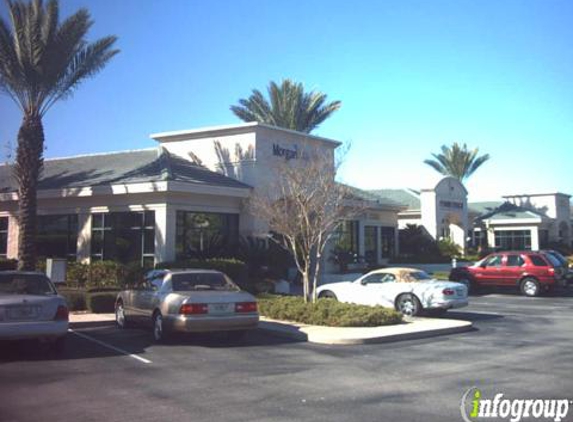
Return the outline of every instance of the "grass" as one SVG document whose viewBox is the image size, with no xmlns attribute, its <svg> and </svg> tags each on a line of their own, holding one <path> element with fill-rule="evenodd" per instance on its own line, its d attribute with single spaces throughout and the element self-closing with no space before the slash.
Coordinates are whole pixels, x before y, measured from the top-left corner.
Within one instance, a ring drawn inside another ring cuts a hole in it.
<svg viewBox="0 0 573 422">
<path fill-rule="evenodd" d="M 371 327 L 398 324 L 402 322 L 402 315 L 393 309 L 377 306 L 368 306 L 343 303 L 330 299 L 318 299 L 316 303 L 305 303 L 302 297 L 294 296 L 278 296 L 264 295 L 258 297 L 259 310 L 260 314 L 269 318 L 296 322 L 314 325 L 337 327 Z"/>
</svg>

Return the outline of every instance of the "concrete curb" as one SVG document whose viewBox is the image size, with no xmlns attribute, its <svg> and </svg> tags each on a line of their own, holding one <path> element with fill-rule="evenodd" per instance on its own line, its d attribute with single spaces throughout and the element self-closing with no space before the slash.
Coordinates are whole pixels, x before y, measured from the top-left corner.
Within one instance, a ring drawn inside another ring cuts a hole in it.
<svg viewBox="0 0 573 422">
<path fill-rule="evenodd" d="M 69 317 L 69 327 L 72 329 L 93 328 L 115 326 L 115 314 L 103 314 L 81 313 L 75 314 L 71 313 Z"/>
<path fill-rule="evenodd" d="M 464 321 L 444 319 L 416 318 L 411 320 L 404 324 L 382 327 L 361 328 L 347 327 L 322 327 L 272 320 L 262 317 L 258 327 L 275 336 L 319 344 L 336 345 L 357 345 L 383 343 L 426 338 L 459 333 L 473 330 L 473 324 L 468 321 Z"/>
</svg>

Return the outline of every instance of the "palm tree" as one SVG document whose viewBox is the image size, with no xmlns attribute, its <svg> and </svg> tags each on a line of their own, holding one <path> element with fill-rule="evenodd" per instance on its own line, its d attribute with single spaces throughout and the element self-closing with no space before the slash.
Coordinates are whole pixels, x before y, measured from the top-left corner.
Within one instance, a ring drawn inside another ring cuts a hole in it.
<svg viewBox="0 0 573 422">
<path fill-rule="evenodd" d="M 483 164 L 490 159 L 489 153 L 478 157 L 479 149 L 468 150 L 466 143 L 461 145 L 454 141 L 451 147 L 443 145 L 440 154 L 431 154 L 434 158 L 423 161 L 441 174 L 454 177 L 462 181 L 470 176 Z"/>
<path fill-rule="evenodd" d="M 7 0 L 12 28 L 0 17 L 0 89 L 11 97 L 23 112 L 23 119 L 17 137 L 17 147 L 13 174 L 18 184 L 19 220 L 19 244 L 18 249 L 19 269 L 31 270 L 35 268 L 36 258 L 35 243 L 37 199 L 37 183 L 43 167 L 44 135 L 42 119 L 49 108 L 59 100 L 69 97 L 83 80 L 95 75 L 120 50 L 112 49 L 117 37 L 109 36 L 88 44 L 85 37 L 93 23 L 87 10 L 82 9 L 59 24 L 59 6 L 57 0 L 51 0 L 44 6 L 41 0 L 29 2 Z"/>
<path fill-rule="evenodd" d="M 244 122 L 258 122 L 306 133 L 310 133 L 315 129 L 334 112 L 340 108 L 342 102 L 338 101 L 326 103 L 327 95 L 317 91 L 305 92 L 302 83 L 297 83 L 289 79 L 284 79 L 279 86 L 276 82 L 271 81 L 268 87 L 268 101 L 259 90 L 254 89 L 249 99 L 242 99 L 238 100 L 239 105 L 230 106 L 231 111 Z"/>
</svg>

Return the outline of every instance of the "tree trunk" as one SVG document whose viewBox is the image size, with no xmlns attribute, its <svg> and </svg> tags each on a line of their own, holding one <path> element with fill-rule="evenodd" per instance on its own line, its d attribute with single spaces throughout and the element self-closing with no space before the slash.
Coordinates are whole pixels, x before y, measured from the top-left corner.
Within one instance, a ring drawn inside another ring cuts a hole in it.
<svg viewBox="0 0 573 422">
<path fill-rule="evenodd" d="M 40 114 L 34 112 L 26 112 L 21 126 L 18 133 L 18 143 L 13 173 L 19 186 L 18 191 L 19 212 L 18 219 L 19 227 L 18 250 L 18 270 L 35 271 L 37 258 L 36 251 L 37 209 L 37 188 L 39 176 L 43 166 L 44 132 Z"/>
</svg>

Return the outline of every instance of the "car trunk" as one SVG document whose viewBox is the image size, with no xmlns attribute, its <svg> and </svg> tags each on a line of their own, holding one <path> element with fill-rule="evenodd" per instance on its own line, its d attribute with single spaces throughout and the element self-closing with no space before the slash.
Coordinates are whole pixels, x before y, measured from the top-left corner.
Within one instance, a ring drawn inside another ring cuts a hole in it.
<svg viewBox="0 0 573 422">
<path fill-rule="evenodd" d="M 5 322 L 47 321 L 53 320 L 59 305 L 64 305 L 64 301 L 61 297 L 54 295 L 45 296 L 37 295 L 18 295 L 11 294 L 7 295 L 0 295 L 0 323 Z"/>
</svg>

